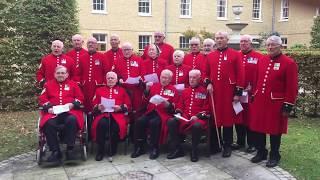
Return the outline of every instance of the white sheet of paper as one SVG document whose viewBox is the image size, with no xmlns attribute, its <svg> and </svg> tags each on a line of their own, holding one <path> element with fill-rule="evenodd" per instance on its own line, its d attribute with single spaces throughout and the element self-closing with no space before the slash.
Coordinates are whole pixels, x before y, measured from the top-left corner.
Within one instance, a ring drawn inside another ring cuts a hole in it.
<svg viewBox="0 0 320 180">
<path fill-rule="evenodd" d="M 115 99 L 109 99 L 102 97 L 101 98 L 101 103 L 105 108 L 103 112 L 114 112 L 113 106 L 114 107 L 115 105 Z"/>
<path fill-rule="evenodd" d="M 150 103 L 158 105 L 159 104 L 160 104 L 166 100 L 167 100 L 167 99 L 157 94 L 153 96 L 152 96 L 149 101 Z"/>
<path fill-rule="evenodd" d="M 243 112 L 243 108 L 240 102 L 235 103 L 233 102 L 232 101 L 233 108 L 236 114 L 239 114 L 242 110 Z"/>
<path fill-rule="evenodd" d="M 183 91 L 185 89 L 185 85 L 183 84 L 177 84 L 173 86 L 179 91 Z"/>
<path fill-rule="evenodd" d="M 64 112 L 68 112 L 70 110 L 69 105 L 65 104 L 67 105 L 61 105 L 53 106 L 53 113 L 57 115 L 63 113 Z"/>
<path fill-rule="evenodd" d="M 191 121 L 177 114 L 174 114 L 175 117 L 182 120 L 187 121 Z"/>
<path fill-rule="evenodd" d="M 130 84 L 139 84 L 139 82 L 140 76 L 136 77 L 131 77 L 127 78 L 127 81 L 126 79 L 125 83 Z"/>
<path fill-rule="evenodd" d="M 159 81 L 158 75 L 156 73 L 152 73 L 152 74 L 145 75 L 144 78 L 146 82 L 149 82 L 158 83 Z"/>
<path fill-rule="evenodd" d="M 248 92 L 247 91 L 243 91 L 242 96 L 240 96 L 240 102 L 244 103 L 248 103 Z"/>
</svg>

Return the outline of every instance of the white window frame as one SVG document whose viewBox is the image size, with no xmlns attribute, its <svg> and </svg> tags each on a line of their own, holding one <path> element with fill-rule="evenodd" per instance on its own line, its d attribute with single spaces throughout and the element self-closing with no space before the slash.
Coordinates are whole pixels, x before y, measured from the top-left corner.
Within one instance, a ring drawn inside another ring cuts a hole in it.
<svg viewBox="0 0 320 180">
<path fill-rule="evenodd" d="M 98 47 L 98 51 L 107 51 L 108 47 L 107 48 L 107 44 L 108 46 L 107 41 L 108 43 L 107 38 L 107 33 L 96 32 L 92 33 L 92 36 L 96 38 L 97 40 Z M 101 50 L 101 45 L 105 45 L 105 50 Z M 101 40 L 100 36 L 104 36 L 104 41 Z M 99 38 L 96 37 L 98 34 Z"/>
<path fill-rule="evenodd" d="M 190 45 L 189 43 L 190 39 L 187 39 L 185 36 L 181 35 L 183 36 L 179 36 L 179 49 L 189 49 Z M 183 43 L 182 41 L 183 39 Z"/>
<path fill-rule="evenodd" d="M 145 46 L 146 46 L 152 43 L 152 35 L 146 34 L 142 34 L 138 36 L 138 50 L 140 51 L 144 51 Z M 146 42 L 144 42 L 140 41 L 140 37 L 144 38 L 148 37 L 149 38 L 149 42 L 144 41 Z M 141 43 L 141 48 L 140 46 Z"/>
<path fill-rule="evenodd" d="M 216 11 L 217 13 L 216 12 L 217 20 L 227 20 L 227 14 L 228 10 L 227 12 L 228 8 L 227 9 L 228 5 L 227 7 L 228 3 L 227 1 L 229 0 L 218 0 L 216 1 L 217 5 L 216 3 L 217 7 Z M 220 12 L 220 10 L 219 10 L 222 5 L 220 5 L 220 1 L 221 2 L 224 1 L 225 3 L 224 12 L 224 16 L 222 17 L 219 16 Z"/>
<path fill-rule="evenodd" d="M 138 0 L 138 15 L 141 16 L 151 16 L 152 14 L 152 0 Z M 140 2 L 143 3 L 149 3 L 149 12 L 140 12 Z"/>
<path fill-rule="evenodd" d="M 99 1 L 97 0 L 92 0 L 92 7 L 91 5 L 92 9 L 91 13 L 96 14 L 107 14 L 107 0 L 98 0 L 103 3 L 104 7 L 104 9 L 102 10 L 95 10 L 94 7 L 94 1 Z"/>
<path fill-rule="evenodd" d="M 262 20 L 262 0 L 253 0 L 252 3 L 253 3 L 252 6 L 253 7 L 252 12 L 252 19 L 253 21 L 257 21 L 261 22 Z M 260 17 L 257 18 L 253 16 L 257 13 L 258 13 L 258 16 Z M 255 6 L 255 4 L 258 4 L 259 2 L 259 6 Z M 256 7 L 258 8 L 255 8 Z"/>
<path fill-rule="evenodd" d="M 289 0 L 281 0 L 281 4 L 280 15 L 280 21 L 288 21 L 289 19 L 289 5 L 290 7 L 289 2 Z M 287 11 L 287 16 L 283 16 L 285 8 Z M 287 6 L 285 6 L 285 2 L 287 2 Z"/>
<path fill-rule="evenodd" d="M 314 18 L 315 18 L 319 16 L 320 16 L 320 7 L 316 7 L 316 9 L 314 10 L 316 10 Z"/>
<path fill-rule="evenodd" d="M 288 47 L 288 38 L 284 36 L 282 38 L 281 36 L 282 43 L 282 47 L 283 49 L 287 49 Z"/>
<path fill-rule="evenodd" d="M 180 11 L 180 18 L 191 18 L 192 16 L 192 0 L 180 0 L 180 9 L 179 7 Z M 186 13 L 185 15 L 181 13 L 183 12 L 183 9 L 182 8 L 183 4 L 184 3 L 186 7 L 190 7 L 187 9 L 185 9 Z M 186 1 L 186 3 L 185 3 L 181 1 Z"/>
</svg>

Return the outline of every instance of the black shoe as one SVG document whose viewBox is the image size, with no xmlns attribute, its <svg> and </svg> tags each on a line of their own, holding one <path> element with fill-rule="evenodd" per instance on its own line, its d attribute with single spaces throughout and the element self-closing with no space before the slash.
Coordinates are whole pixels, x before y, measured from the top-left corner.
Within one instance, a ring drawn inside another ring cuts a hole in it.
<svg viewBox="0 0 320 180">
<path fill-rule="evenodd" d="M 75 154 L 73 150 L 67 150 L 66 153 L 66 161 L 75 161 L 76 159 Z"/>
<path fill-rule="evenodd" d="M 168 154 L 167 157 L 167 159 L 175 159 L 181 157 L 183 157 L 185 155 L 183 150 L 180 148 L 178 148 Z"/>
<path fill-rule="evenodd" d="M 279 162 L 279 160 L 277 159 L 269 159 L 266 164 L 266 168 L 267 167 L 271 168 L 277 166 Z"/>
<path fill-rule="evenodd" d="M 46 162 L 55 164 L 59 164 L 61 161 L 62 155 L 60 151 L 53 151 L 49 157 L 47 158 Z"/>
<path fill-rule="evenodd" d="M 231 149 L 234 150 L 238 150 L 245 147 L 245 146 L 240 144 L 234 143 L 232 144 L 231 145 Z"/>
<path fill-rule="evenodd" d="M 226 157 L 224 158 L 229 157 L 231 156 L 231 154 L 232 150 L 230 146 L 226 146 L 228 147 L 224 147 L 222 154 L 222 157 Z"/>
<path fill-rule="evenodd" d="M 256 148 L 253 146 L 249 146 L 246 150 L 247 153 L 252 153 L 256 151 Z"/>
<path fill-rule="evenodd" d="M 159 154 L 159 148 L 152 148 L 149 155 L 149 158 L 153 160 L 154 159 L 158 158 Z"/>
<path fill-rule="evenodd" d="M 104 155 L 105 154 L 101 153 L 98 152 L 95 157 L 96 162 L 97 161 L 101 161 L 103 159 Z"/>
<path fill-rule="evenodd" d="M 136 147 L 135 146 L 134 151 L 131 155 L 131 158 L 136 158 L 146 153 L 145 152 L 145 151 L 143 147 Z"/>
<path fill-rule="evenodd" d="M 267 153 L 262 153 L 258 151 L 259 152 L 255 155 L 257 156 L 254 156 L 251 160 L 252 163 L 258 163 L 262 161 L 267 159 Z"/>
<path fill-rule="evenodd" d="M 190 160 L 193 162 L 197 162 L 199 160 L 198 155 L 198 150 L 196 149 L 192 149 L 192 150 L 190 154 Z"/>
</svg>

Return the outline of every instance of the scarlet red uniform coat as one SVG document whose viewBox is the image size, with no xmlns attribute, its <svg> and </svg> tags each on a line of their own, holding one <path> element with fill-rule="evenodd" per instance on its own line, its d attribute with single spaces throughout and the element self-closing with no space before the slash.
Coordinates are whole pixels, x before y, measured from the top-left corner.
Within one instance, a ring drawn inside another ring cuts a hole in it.
<svg viewBox="0 0 320 180">
<path fill-rule="evenodd" d="M 165 59 L 159 58 L 153 59 L 149 57 L 146 60 L 142 61 L 142 77 L 144 80 L 144 76 L 150 74 L 156 73 L 158 77 L 158 81 L 160 77 L 160 75 L 162 71 L 168 64 L 168 63 Z"/>
<path fill-rule="evenodd" d="M 244 53 L 240 51 L 240 56 L 244 67 L 245 73 L 245 79 L 244 88 L 246 88 L 249 86 L 251 86 L 251 90 L 249 91 L 248 92 L 249 97 L 252 95 L 252 87 L 256 85 L 258 64 L 259 60 L 263 58 L 263 55 L 253 50 L 252 50 L 245 54 Z M 244 109 L 239 115 L 237 118 L 236 124 L 243 124 L 247 126 L 249 123 L 249 110 L 251 102 L 249 98 L 248 102 L 249 103 L 241 103 Z"/>
<path fill-rule="evenodd" d="M 78 50 L 74 49 L 73 49 L 66 53 L 66 55 L 70 57 L 74 60 L 76 68 L 77 68 L 79 64 L 79 60 L 81 56 L 87 53 L 88 51 L 82 48 Z"/>
<path fill-rule="evenodd" d="M 154 110 L 160 116 L 161 120 L 161 128 L 159 142 L 160 144 L 164 144 L 166 141 L 168 133 L 167 123 L 168 119 L 173 117 L 172 114 L 168 114 L 168 109 L 162 104 L 157 105 L 150 103 L 148 103 L 147 110 L 145 114 L 147 114 Z M 150 91 L 148 97 L 144 97 L 144 98 L 147 102 L 153 96 L 157 94 L 165 98 L 174 106 L 178 102 L 179 98 L 177 95 L 177 92 L 173 85 L 169 85 L 164 87 L 159 83 L 155 83 L 154 85 L 150 87 Z"/>
<path fill-rule="evenodd" d="M 100 104 L 101 104 L 101 97 L 103 97 L 109 99 L 115 99 L 115 105 L 123 105 L 125 104 L 128 108 L 129 111 L 131 107 L 130 97 L 129 99 L 129 97 L 125 90 L 121 87 L 117 86 L 113 87 L 112 88 L 107 86 L 108 87 L 101 87 L 97 89 L 96 90 L 95 95 L 93 101 L 93 105 L 96 106 Z M 122 139 L 126 137 L 127 131 L 128 117 L 122 112 L 112 112 L 110 114 L 119 126 L 119 135 L 120 139 Z M 92 125 L 91 134 L 94 141 L 96 140 L 96 134 L 97 126 L 100 120 L 104 117 L 109 118 L 109 117 L 108 113 L 101 113 L 95 117 Z"/>
<path fill-rule="evenodd" d="M 207 68 L 207 76 L 213 84 L 213 96 L 215 104 L 215 110 L 216 116 L 217 126 L 224 126 L 229 127 L 233 125 L 236 119 L 236 115 L 234 111 L 232 103 L 235 92 L 235 87 L 243 88 L 244 80 L 244 69 L 238 52 L 230 48 L 228 48 L 221 50 L 217 50 L 213 52 L 208 55 Z"/>
<path fill-rule="evenodd" d="M 107 72 L 106 61 L 105 56 L 101 53 L 97 52 L 92 54 L 87 53 L 80 57 L 79 65 L 77 69 L 77 76 L 83 92 L 85 99 L 84 104 L 86 113 L 92 111 L 92 99 L 94 95 L 95 91 L 97 87 L 105 85 L 106 74 Z"/>
<path fill-rule="evenodd" d="M 124 83 L 129 77 L 137 77 L 141 76 L 142 67 L 141 62 L 142 61 L 140 57 L 133 54 L 130 58 L 126 58 L 124 57 L 115 62 L 115 67 L 114 71 L 118 74 L 118 79 L 123 79 Z M 131 99 L 133 112 L 134 111 L 139 111 L 141 107 L 142 103 L 142 98 L 143 88 L 138 85 L 140 84 L 131 85 L 133 84 L 127 84 L 125 83 L 121 85 L 127 90 L 127 91 Z"/>
<path fill-rule="evenodd" d="M 80 89 L 77 84 L 74 81 L 70 80 L 64 80 L 66 81 L 60 83 L 55 79 L 54 79 L 50 81 L 46 83 L 45 82 L 44 88 L 40 96 L 39 97 L 39 105 L 42 106 L 49 103 L 54 106 L 57 105 L 63 105 L 68 103 L 72 103 L 75 101 L 82 103 L 84 98 L 82 93 Z M 83 114 L 81 110 L 72 109 L 67 113 L 69 113 L 75 116 L 77 120 L 77 122 L 79 129 L 82 129 L 84 123 Z M 49 120 L 56 117 L 56 115 L 54 114 L 49 113 L 45 112 L 42 112 L 41 117 L 40 124 L 40 128 L 42 128 L 48 120 Z"/>
<path fill-rule="evenodd" d="M 44 80 L 47 82 L 53 79 L 54 79 L 54 73 L 55 69 L 58 65 L 62 65 L 66 67 L 69 74 L 69 79 L 74 79 L 76 69 L 74 60 L 68 56 L 62 54 L 59 56 L 54 56 L 53 54 L 49 54 L 41 59 L 41 63 L 36 73 L 36 78 L 38 83 Z"/>
<path fill-rule="evenodd" d="M 179 103 L 176 106 L 176 111 L 181 111 L 184 118 L 189 119 L 193 116 L 195 116 L 199 113 L 203 113 L 207 115 L 209 112 L 209 96 L 205 87 L 198 85 L 200 86 L 198 86 L 194 88 L 190 87 L 186 89 L 182 92 L 182 94 L 179 99 Z M 193 124 L 197 122 L 200 123 L 202 128 L 205 129 L 207 128 L 207 124 L 206 120 L 203 120 L 197 119 L 190 122 L 189 122 L 182 120 L 178 120 L 180 121 L 179 128 L 181 133 L 187 133 L 193 125 Z"/>
<path fill-rule="evenodd" d="M 105 58 L 106 56 L 107 66 L 107 70 L 109 71 L 114 70 L 115 67 L 114 66 L 115 62 L 120 59 L 123 58 L 123 53 L 121 48 L 119 48 L 116 50 L 111 49 L 104 53 Z"/>
<path fill-rule="evenodd" d="M 251 106 L 251 118 L 249 126 L 251 130 L 258 132 L 270 134 L 274 135 L 278 135 L 283 133 L 287 133 L 287 128 L 288 118 L 282 115 L 282 111 L 281 110 L 284 103 L 294 105 L 295 103 L 298 91 L 298 69 L 297 65 L 294 60 L 282 54 L 274 58 L 267 56 L 262 59 L 258 64 L 258 75 L 257 84 L 254 93 L 254 100 Z"/>
<path fill-rule="evenodd" d="M 186 88 L 187 87 L 189 86 L 189 72 L 192 68 L 190 66 L 182 64 L 178 66 L 177 66 L 173 64 L 166 67 L 166 69 L 171 70 L 173 74 L 171 84 L 173 85 L 180 84 L 184 84 Z"/>
<path fill-rule="evenodd" d="M 173 57 L 174 49 L 170 44 L 166 43 L 162 43 L 158 45 L 159 49 L 160 49 L 160 53 L 159 58 L 161 58 L 167 60 L 168 64 L 173 64 Z M 146 46 L 144 50 L 144 52 L 142 56 L 143 59 L 147 59 L 148 55 L 148 52 L 149 46 Z"/>
</svg>

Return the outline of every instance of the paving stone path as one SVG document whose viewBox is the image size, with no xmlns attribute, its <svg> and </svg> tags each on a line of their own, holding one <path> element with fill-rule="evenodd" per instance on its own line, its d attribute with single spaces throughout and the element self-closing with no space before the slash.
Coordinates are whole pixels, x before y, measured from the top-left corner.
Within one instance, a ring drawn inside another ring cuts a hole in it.
<svg viewBox="0 0 320 180">
<path fill-rule="evenodd" d="M 0 162 L 0 180 L 32 180 L 37 179 L 41 180 L 88 179 L 112 179 L 117 180 L 134 179 L 145 180 L 143 179 L 164 180 L 215 180 L 229 180 L 233 179 L 254 180 L 282 180 L 286 179 L 295 180 L 293 176 L 279 167 L 271 168 L 265 168 L 265 161 L 258 164 L 252 164 L 249 160 L 254 155 L 235 150 L 230 158 L 222 158 L 220 154 L 214 155 L 209 158 L 205 157 L 201 157 L 197 163 L 190 162 L 188 155 L 184 157 L 173 160 L 166 159 L 166 154 L 162 154 L 157 160 L 150 160 L 147 155 L 135 159 L 131 159 L 129 155 L 118 155 L 114 157 L 112 163 L 108 162 L 106 157 L 103 161 L 95 162 L 93 155 L 89 155 L 89 160 L 73 165 L 64 165 L 57 167 L 39 167 L 35 161 L 35 152 L 28 153 L 13 157 L 7 160 Z"/>
</svg>

